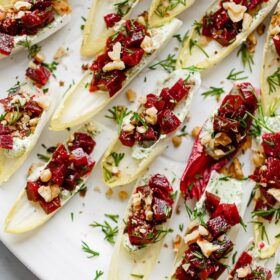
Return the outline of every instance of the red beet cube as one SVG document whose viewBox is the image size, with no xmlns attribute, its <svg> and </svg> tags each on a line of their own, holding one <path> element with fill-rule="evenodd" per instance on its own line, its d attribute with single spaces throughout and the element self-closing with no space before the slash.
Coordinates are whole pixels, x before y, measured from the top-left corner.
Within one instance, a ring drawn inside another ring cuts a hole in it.
<svg viewBox="0 0 280 280">
<path fill-rule="evenodd" d="M 217 216 L 219 217 L 211 218 L 207 223 L 207 227 L 213 236 L 214 238 L 219 236 L 222 234 L 226 233 L 231 227 L 227 220 L 223 217 L 221 216 Z"/>
<path fill-rule="evenodd" d="M 213 213 L 216 209 L 220 203 L 220 198 L 217 196 L 213 194 L 206 191 L 205 196 L 205 206 L 207 210 L 211 213 Z"/>
<path fill-rule="evenodd" d="M 213 279 L 218 279 L 225 270 L 226 268 L 226 266 L 218 262 L 215 262 L 211 260 L 207 260 L 206 264 L 206 268 L 201 270 L 202 271 L 198 273 L 199 279 L 204 280 L 206 280 L 210 278 Z"/>
<path fill-rule="evenodd" d="M 168 180 L 165 176 L 160 174 L 155 174 L 157 175 L 154 175 L 150 178 L 149 183 L 148 183 L 151 188 L 161 188 L 167 190 L 169 192 L 173 192 L 173 189 Z"/>
<path fill-rule="evenodd" d="M 232 22 L 229 16 L 228 15 L 227 11 L 224 9 L 222 8 L 220 9 L 212 15 L 212 16 L 215 21 L 215 27 L 218 29 L 223 29 L 227 24 Z"/>
<path fill-rule="evenodd" d="M 109 57 L 107 51 L 106 53 L 99 55 L 92 64 L 90 68 L 90 70 L 94 71 L 98 71 L 102 70 L 103 66 L 112 60 Z"/>
<path fill-rule="evenodd" d="M 132 67 L 138 65 L 142 59 L 142 58 L 144 54 L 145 53 L 143 49 L 139 48 L 134 48 L 130 49 L 126 49 L 124 50 L 122 55 L 122 59 L 126 66 Z"/>
<path fill-rule="evenodd" d="M 231 226 L 233 226 L 239 223 L 240 223 L 241 218 L 240 218 L 238 210 L 235 204 L 229 204 L 221 203 L 223 204 L 219 204 L 217 208 L 211 217 L 212 218 L 214 218 L 220 216 L 224 217 Z"/>
<path fill-rule="evenodd" d="M 7 126 L 5 126 L 0 123 L 0 135 L 7 135 L 11 133 L 11 131 L 9 127 Z"/>
<path fill-rule="evenodd" d="M 267 166 L 266 177 L 269 181 L 270 180 L 277 182 L 279 178 L 280 163 L 280 159 L 276 159 L 276 158 L 269 157 L 266 162 Z"/>
<path fill-rule="evenodd" d="M 70 191 L 73 191 L 79 182 L 80 177 L 78 173 L 76 172 L 77 171 L 69 170 L 69 172 L 65 178 L 63 183 L 62 188 L 66 189 Z"/>
<path fill-rule="evenodd" d="M 119 137 L 120 142 L 125 146 L 132 147 L 135 143 L 135 139 L 134 134 L 128 134 L 124 131 L 122 130 Z"/>
<path fill-rule="evenodd" d="M 265 202 L 265 201 L 260 198 L 256 201 L 255 209 L 254 207 L 254 212 L 259 211 L 266 211 L 271 209 L 272 207 Z M 273 214 L 271 214 L 264 216 L 262 214 L 262 218 L 267 220 L 270 221 L 272 220 L 273 216 Z"/>
<path fill-rule="evenodd" d="M 37 66 L 37 68 L 36 69 L 28 68 L 26 71 L 26 76 L 35 82 L 41 85 L 45 85 L 48 81 L 51 75 L 51 72 L 46 68 L 42 66 Z"/>
<path fill-rule="evenodd" d="M 262 144 L 264 151 L 267 156 L 271 156 L 273 157 L 280 158 L 280 134 L 279 132 L 277 133 L 265 133 L 262 138 Z"/>
<path fill-rule="evenodd" d="M 251 265 L 253 259 L 251 255 L 246 252 L 243 252 L 241 256 L 239 258 L 235 266 L 234 267 L 233 271 L 230 273 L 233 277 L 234 275 L 236 270 L 242 267 L 249 265 Z"/>
<path fill-rule="evenodd" d="M 170 88 L 165 88 L 161 91 L 160 95 L 160 99 L 161 98 L 163 102 L 164 100 L 164 108 L 167 109 L 173 110 L 175 107 L 177 102 L 172 95 L 169 89 Z"/>
<path fill-rule="evenodd" d="M 69 157 L 70 161 L 73 163 L 75 168 L 79 168 L 86 167 L 88 164 L 89 163 L 88 154 L 84 152 L 85 151 L 81 148 L 77 148 L 77 149 L 71 151 L 71 153 Z"/>
<path fill-rule="evenodd" d="M 114 26 L 115 24 L 116 23 L 120 21 L 122 17 L 119 15 L 115 13 L 109 13 L 111 14 L 106 14 L 108 15 L 104 16 L 104 20 L 106 24 L 107 28 L 110 28 Z"/>
<path fill-rule="evenodd" d="M 225 116 L 227 115 L 231 117 L 232 119 L 232 115 L 234 115 L 239 108 L 243 105 L 243 100 L 241 96 L 239 95 L 230 94 L 226 96 L 225 96 L 220 107 L 218 111 L 221 116 Z"/>
<path fill-rule="evenodd" d="M 11 135 L 0 135 L 0 148 L 9 150 L 13 149 L 13 136 Z"/>
<path fill-rule="evenodd" d="M 28 200 L 35 202 L 38 202 L 40 199 L 41 198 L 38 192 L 38 190 L 40 186 L 40 184 L 36 182 L 27 182 L 26 188 L 26 192 Z"/>
<path fill-rule="evenodd" d="M 10 55 L 14 47 L 14 37 L 7 34 L 1 33 L 0 34 L 0 53 L 7 56 Z"/>
<path fill-rule="evenodd" d="M 59 208 L 61 207 L 60 198 L 58 197 L 57 196 L 54 200 L 48 203 L 43 200 L 40 200 L 40 204 L 43 209 L 47 215 L 48 214 L 49 214 L 55 211 Z"/>
<path fill-rule="evenodd" d="M 231 27 L 226 29 L 224 28 L 221 33 L 218 33 L 214 35 L 214 37 L 218 43 L 219 43 L 223 46 L 227 46 L 232 43 L 232 41 L 236 38 L 237 32 L 234 27 L 235 26 L 231 26 Z"/>
<path fill-rule="evenodd" d="M 146 96 L 147 100 L 147 101 L 144 106 L 145 106 L 145 108 L 155 107 L 158 111 L 161 111 L 165 106 L 165 102 L 161 98 L 156 95 L 151 93 Z"/>
<path fill-rule="evenodd" d="M 118 42 L 120 42 L 122 45 L 125 41 L 126 37 L 122 32 L 120 32 L 116 35 L 118 36 L 113 36 L 108 38 L 106 44 L 107 49 L 111 49 L 114 44 Z"/>
<path fill-rule="evenodd" d="M 96 143 L 90 135 L 85 133 L 76 132 L 75 134 L 74 132 L 74 139 L 72 143 L 72 146 L 69 146 L 69 150 L 72 151 L 78 148 L 82 148 L 84 152 L 86 152 L 88 155 L 92 153 L 96 144 Z"/>
<path fill-rule="evenodd" d="M 223 236 L 223 240 L 221 241 L 217 239 L 213 241 L 214 246 L 215 245 L 219 245 L 220 246 L 218 250 L 214 251 L 211 255 L 211 257 L 216 258 L 214 259 L 218 260 L 225 256 L 232 250 L 234 245 L 230 239 L 228 235 L 224 234 Z"/>
<path fill-rule="evenodd" d="M 185 257 L 186 261 L 196 268 L 200 270 L 205 269 L 206 259 L 206 257 L 202 254 L 200 249 L 198 245 L 196 244 L 192 244 L 188 247 L 190 248 L 185 252 Z M 202 256 L 198 258 L 196 255 L 196 254 L 198 251 L 201 255 Z"/>
<path fill-rule="evenodd" d="M 145 34 L 146 33 L 141 30 L 133 32 L 130 36 L 128 36 L 125 41 L 125 46 L 128 48 L 140 48 L 140 46 L 143 40 L 144 40 Z"/>
<path fill-rule="evenodd" d="M 175 276 L 176 274 L 176 279 L 181 280 L 199 280 L 198 275 L 199 270 L 195 267 L 191 265 L 190 265 L 187 270 L 187 271 L 184 270 L 182 266 L 179 266 L 176 271 Z"/>
<path fill-rule="evenodd" d="M 69 164 L 69 156 L 67 151 L 64 145 L 62 144 L 58 145 L 58 146 L 53 154 L 52 161 L 53 161 L 59 165 L 63 165 L 68 166 Z"/>
<path fill-rule="evenodd" d="M 250 110 L 252 114 L 256 109 L 258 104 L 257 96 L 256 98 L 256 96 L 254 87 L 250 84 L 252 83 L 242 83 L 238 85 L 241 92 L 245 100 L 246 107 L 247 106 Z"/>
<path fill-rule="evenodd" d="M 34 116 L 39 117 L 43 111 L 43 108 L 39 106 L 37 102 L 33 101 L 30 101 L 26 103 L 25 108 L 24 108 L 26 112 L 29 112 L 33 114 Z"/>
<path fill-rule="evenodd" d="M 172 98 L 178 102 L 182 100 L 188 93 L 190 89 L 190 88 L 185 82 L 183 79 L 179 79 L 169 91 Z"/>
<path fill-rule="evenodd" d="M 273 40 L 273 41 L 276 51 L 280 57 L 280 35 L 276 35 L 272 38 Z"/>
<path fill-rule="evenodd" d="M 174 202 L 172 198 L 170 197 L 170 193 L 165 189 L 157 187 L 154 187 L 152 188 L 154 197 L 156 197 L 165 201 L 171 206 L 172 206 Z"/>
<path fill-rule="evenodd" d="M 146 27 L 137 21 L 133 20 L 127 20 L 126 23 L 126 29 L 129 34 L 139 31 L 145 31 L 146 29 Z"/>
<path fill-rule="evenodd" d="M 153 200 L 153 212 L 154 214 L 153 219 L 154 219 L 156 223 L 162 223 L 166 221 L 167 219 L 171 217 L 172 211 L 172 207 L 164 200 L 154 197 Z"/>
<path fill-rule="evenodd" d="M 151 127 L 149 127 L 147 131 L 145 133 L 141 133 L 137 132 L 135 134 L 135 140 L 138 141 L 155 141 L 157 138 L 157 136 L 154 129 Z"/>
<path fill-rule="evenodd" d="M 268 204 L 273 205 L 275 205 L 277 201 L 272 195 L 268 193 L 268 189 L 270 188 L 265 188 L 260 186 L 259 188 L 262 195 L 268 203 Z"/>
<path fill-rule="evenodd" d="M 176 130 L 181 124 L 181 122 L 177 117 L 171 110 L 167 109 L 162 111 L 161 111 L 158 116 L 158 122 L 163 133 L 166 134 L 170 133 Z"/>
<path fill-rule="evenodd" d="M 51 8 L 52 4 L 50 0 L 31 0 L 33 1 L 29 1 L 32 5 L 31 10 L 33 11 L 37 9 L 42 10 L 44 10 L 48 8 L 52 9 Z"/>
<path fill-rule="evenodd" d="M 228 119 L 217 115 L 214 116 L 214 121 L 213 125 L 215 132 L 226 132 L 224 133 L 232 132 L 236 133 L 239 131 L 240 123 L 239 121 L 231 120 Z"/>
</svg>

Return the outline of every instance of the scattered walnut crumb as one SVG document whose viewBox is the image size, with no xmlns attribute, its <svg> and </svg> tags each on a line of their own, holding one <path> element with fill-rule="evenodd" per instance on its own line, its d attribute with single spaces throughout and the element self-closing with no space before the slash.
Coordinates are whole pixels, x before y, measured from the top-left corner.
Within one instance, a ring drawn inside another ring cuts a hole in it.
<svg viewBox="0 0 280 280">
<path fill-rule="evenodd" d="M 199 135 L 201 128 L 202 127 L 196 126 L 198 127 L 194 127 L 191 133 L 192 137 L 195 138 Z"/>
<path fill-rule="evenodd" d="M 71 13 L 72 9 L 70 5 L 68 4 L 68 0 L 55 0 L 57 1 L 53 1 L 53 6 L 55 11 L 60 15 L 68 14 Z"/>
<path fill-rule="evenodd" d="M 136 98 L 136 94 L 135 91 L 131 90 L 133 89 L 128 89 L 126 92 L 127 100 L 132 103 L 135 102 Z"/>
<path fill-rule="evenodd" d="M 64 81 L 59 81 L 59 86 L 62 87 L 66 84 L 65 83 Z"/>
<path fill-rule="evenodd" d="M 228 172 L 229 174 L 228 175 L 234 178 L 238 179 L 242 179 L 244 178 L 244 174 L 242 170 L 242 166 L 239 160 L 235 157 L 229 167 Z"/>
<path fill-rule="evenodd" d="M 261 36 L 262 35 L 264 34 L 265 30 L 266 27 L 264 23 L 262 23 L 259 25 L 258 26 L 256 30 L 257 34 Z"/>
<path fill-rule="evenodd" d="M 82 71 L 87 71 L 89 68 L 89 64 L 83 64 L 81 68 L 82 68 Z"/>
<path fill-rule="evenodd" d="M 37 164 L 33 164 L 29 167 L 28 172 L 28 176 L 30 176 L 38 167 L 39 169 L 39 167 L 44 165 L 44 163 L 35 163 Z"/>
<path fill-rule="evenodd" d="M 259 167 L 263 165 L 265 161 L 265 158 L 262 152 L 260 151 L 256 151 L 253 153 L 253 157 L 252 157 L 254 165 L 257 167 Z"/>
<path fill-rule="evenodd" d="M 128 197 L 128 193 L 125 191 L 120 191 L 118 195 L 119 195 L 120 200 L 126 200 Z"/>
<path fill-rule="evenodd" d="M 243 153 L 250 148 L 251 148 L 252 144 L 252 137 L 247 137 L 246 141 L 245 141 L 241 147 L 241 149 Z"/>
<path fill-rule="evenodd" d="M 42 54 L 38 53 L 34 56 L 34 60 L 40 64 L 44 62 L 45 58 L 46 57 Z"/>
<path fill-rule="evenodd" d="M 179 147 L 182 143 L 182 137 L 178 136 L 174 136 L 172 139 L 172 142 L 175 148 L 176 146 L 176 148 Z"/>
<path fill-rule="evenodd" d="M 105 194 L 107 198 L 111 198 L 113 194 L 113 191 L 110 187 L 106 192 Z"/>
<path fill-rule="evenodd" d="M 246 41 L 246 45 L 248 50 L 251 54 L 255 53 L 255 49 L 257 44 L 257 38 L 255 32 L 252 32 L 248 37 Z"/>
<path fill-rule="evenodd" d="M 173 250 L 175 254 L 178 252 L 182 239 L 182 238 L 181 236 L 177 234 L 175 238 L 174 240 L 173 238 Z"/>
<path fill-rule="evenodd" d="M 176 214 L 179 215 L 180 215 L 181 211 L 180 206 L 179 204 L 176 209 Z"/>
<path fill-rule="evenodd" d="M 62 57 L 64 57 L 67 53 L 67 52 L 63 47 L 59 47 L 54 56 L 54 59 L 58 61 L 60 61 Z"/>
<path fill-rule="evenodd" d="M 164 243 L 163 246 L 164 248 L 168 248 L 168 244 L 166 243 Z"/>
<path fill-rule="evenodd" d="M 101 193 L 99 192 L 101 192 L 101 188 L 99 186 L 95 186 L 97 187 L 94 187 L 94 191 L 97 192 Z"/>
</svg>

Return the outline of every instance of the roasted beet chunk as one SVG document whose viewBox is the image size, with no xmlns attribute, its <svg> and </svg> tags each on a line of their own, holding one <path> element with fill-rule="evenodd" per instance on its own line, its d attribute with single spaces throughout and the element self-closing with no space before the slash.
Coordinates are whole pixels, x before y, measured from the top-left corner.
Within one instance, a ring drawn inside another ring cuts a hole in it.
<svg viewBox="0 0 280 280">
<path fill-rule="evenodd" d="M 251 258 L 253 257 L 246 252 L 243 252 L 241 256 L 239 258 L 235 266 L 234 267 L 233 271 L 231 273 L 232 276 L 234 276 L 236 270 L 247 265 L 250 265 L 251 264 L 253 259 Z"/>
<path fill-rule="evenodd" d="M 42 66 L 37 66 L 36 69 L 28 68 L 26 71 L 26 76 L 35 82 L 41 85 L 45 85 L 48 81 L 50 77 L 51 74 L 49 70 L 46 68 Z"/>
<path fill-rule="evenodd" d="M 268 204 L 273 205 L 275 205 L 277 201 L 272 195 L 268 193 L 269 188 L 261 187 L 259 187 L 259 189 L 262 195 L 268 203 Z"/>
<path fill-rule="evenodd" d="M 219 114 L 223 116 L 228 116 L 232 118 L 233 118 L 233 115 L 235 115 L 238 109 L 242 106 L 243 102 L 242 97 L 239 95 L 228 94 L 223 100 L 222 104 L 219 109 Z"/>
<path fill-rule="evenodd" d="M 0 34 L 0 53 L 7 56 L 10 55 L 14 47 L 14 37 L 7 34 L 1 33 Z"/>
<path fill-rule="evenodd" d="M 213 279 L 218 279 L 224 271 L 226 268 L 226 266 L 218 262 L 213 261 L 208 259 L 206 263 L 206 268 L 199 272 L 199 279 L 204 280 L 206 280 L 210 278 Z"/>
<path fill-rule="evenodd" d="M 43 111 L 43 108 L 38 105 L 38 103 L 33 101 L 30 101 L 26 103 L 25 107 L 25 111 L 29 113 L 32 113 L 34 116 L 39 117 Z"/>
<path fill-rule="evenodd" d="M 273 38 L 273 43 L 274 41 L 275 48 L 279 56 L 280 56 L 280 35 L 275 35 Z"/>
<path fill-rule="evenodd" d="M 260 198 L 259 198 L 256 203 L 254 211 L 254 214 L 257 215 L 258 211 L 266 211 L 270 209 L 272 209 L 272 207 L 265 202 L 265 201 Z M 262 215 L 262 218 L 267 220 L 271 221 L 273 217 L 273 212 L 272 214 Z"/>
<path fill-rule="evenodd" d="M 51 9 L 52 4 L 50 0 L 29 0 L 29 1 L 32 5 L 31 10 L 36 10 L 36 9 L 40 10 L 44 10 L 48 8 Z"/>
<path fill-rule="evenodd" d="M 106 24 L 107 28 L 110 28 L 114 26 L 115 24 L 116 23 L 120 21 L 121 20 L 121 16 L 115 13 L 109 13 L 111 14 L 106 14 L 108 15 L 104 16 L 104 20 Z"/>
<path fill-rule="evenodd" d="M 206 194 L 205 205 L 206 209 L 211 213 L 213 213 L 216 209 L 218 206 L 220 202 L 220 198 L 217 196 L 213 194 L 206 191 L 205 196 Z"/>
<path fill-rule="evenodd" d="M 57 196 L 55 199 L 48 203 L 43 200 L 40 200 L 40 204 L 43 209 L 47 215 L 48 214 L 49 214 L 55 211 L 56 210 L 61 207 L 60 200 L 59 196 L 58 198 Z"/>
<path fill-rule="evenodd" d="M 276 158 L 269 157 L 267 160 L 267 167 L 266 176 L 268 180 L 271 180 L 277 182 L 279 178 L 280 163 L 280 159 L 276 159 Z"/>
<path fill-rule="evenodd" d="M 185 257 L 186 261 L 198 269 L 200 269 L 200 270 L 205 268 L 206 258 L 202 253 L 200 250 L 199 246 L 196 244 L 192 244 L 188 247 L 190 248 L 185 252 Z"/>
<path fill-rule="evenodd" d="M 267 133 L 263 135 L 262 140 L 262 145 L 264 149 L 265 154 L 268 156 L 277 157 L 275 158 L 280 158 L 280 134 L 279 132 L 277 133 Z"/>
<path fill-rule="evenodd" d="M 186 272 L 182 266 L 181 266 L 177 268 L 175 275 L 176 275 L 176 279 L 181 280 L 199 280 L 198 273 L 198 271 L 194 266 L 190 265 L 188 266 L 187 264 L 188 268 Z"/>
<path fill-rule="evenodd" d="M 70 160 L 73 164 L 75 168 L 81 168 L 88 165 L 88 154 L 84 152 L 85 151 L 81 148 L 78 148 L 74 150 L 73 149 L 69 157 Z"/>
<path fill-rule="evenodd" d="M 65 178 L 63 183 L 62 188 L 66 189 L 70 191 L 73 191 L 79 182 L 80 177 L 78 173 L 79 172 L 77 172 L 73 170 L 69 170 L 68 173 Z"/>
<path fill-rule="evenodd" d="M 222 234 L 227 232 L 231 227 L 230 225 L 224 217 L 218 216 L 217 217 L 210 219 L 207 223 L 207 227 L 213 236 L 213 237 L 217 237 Z"/>
<path fill-rule="evenodd" d="M 119 139 L 122 144 L 126 146 L 131 147 L 134 145 L 135 141 L 135 139 L 134 134 L 129 134 L 122 130 L 120 135 Z"/>
<path fill-rule="evenodd" d="M 135 140 L 140 142 L 141 141 L 153 141 L 157 140 L 157 136 L 154 129 L 151 127 L 149 127 L 147 131 L 143 133 L 136 132 L 135 135 Z"/>
<path fill-rule="evenodd" d="M 11 135 L 0 135 L 0 148 L 9 150 L 13 149 L 13 136 Z"/>
<path fill-rule="evenodd" d="M 171 217 L 172 211 L 172 207 L 164 200 L 154 197 L 153 202 L 153 209 L 154 215 L 153 217 L 156 223 L 165 221 L 169 218 Z"/>
<path fill-rule="evenodd" d="M 177 117 L 171 110 L 167 109 L 159 113 L 158 117 L 158 121 L 161 129 L 164 134 L 167 134 L 172 132 L 176 130 L 181 124 L 181 122 Z"/>
<path fill-rule="evenodd" d="M 168 180 L 166 177 L 160 174 L 155 174 L 157 175 L 152 176 L 149 181 L 149 186 L 152 188 L 162 188 L 168 191 L 168 192 L 172 192 L 173 190 L 173 189 Z"/>
<path fill-rule="evenodd" d="M 60 165 L 68 165 L 69 163 L 69 156 L 65 147 L 63 144 L 59 144 L 57 148 L 53 155 L 53 161 L 54 161 Z"/>
<path fill-rule="evenodd" d="M 38 202 L 40 200 L 40 196 L 38 192 L 38 190 L 40 186 L 37 182 L 27 182 L 26 188 L 26 192 L 28 200 L 35 202 Z"/>
<path fill-rule="evenodd" d="M 241 219 L 239 215 L 238 210 L 235 204 L 219 204 L 219 205 L 211 217 L 211 218 L 215 218 L 219 216 L 221 216 L 225 218 L 228 223 L 232 226 L 233 226 L 239 223 Z"/>
<path fill-rule="evenodd" d="M 145 32 L 141 30 L 139 31 L 133 32 L 131 35 L 126 38 L 125 45 L 128 48 L 139 48 L 141 44 L 144 39 L 145 35 Z"/>
<path fill-rule="evenodd" d="M 142 59 L 142 58 L 144 54 L 144 50 L 141 48 L 134 48 L 130 49 L 125 49 L 123 52 L 122 59 L 126 66 L 132 67 L 138 65 Z"/>
<path fill-rule="evenodd" d="M 84 133 L 76 132 L 78 133 L 74 133 L 74 139 L 71 146 L 69 146 L 69 150 L 71 151 L 76 149 L 78 148 L 82 148 L 88 155 L 92 153 L 96 143 L 91 136 L 85 133 Z"/>
<path fill-rule="evenodd" d="M 172 95 L 171 94 L 169 88 L 165 88 L 161 91 L 160 96 L 161 100 L 164 101 L 164 108 L 167 109 L 173 110 L 174 109 L 176 105 L 176 101 Z"/>
<path fill-rule="evenodd" d="M 244 98 L 246 106 L 250 109 L 251 112 L 253 112 L 256 110 L 258 102 L 257 98 L 255 94 L 255 90 L 251 84 L 249 83 L 243 83 L 239 85 L 240 90 Z"/>
<path fill-rule="evenodd" d="M 217 260 L 221 259 L 223 257 L 228 254 L 229 251 L 231 251 L 234 245 L 230 239 L 225 233 L 224 235 L 220 236 L 219 239 L 213 241 L 214 246 L 215 245 L 219 245 L 220 246 L 218 250 L 214 251 L 211 256 Z"/>
<path fill-rule="evenodd" d="M 235 120 L 230 120 L 226 118 L 216 115 L 214 117 L 214 122 L 213 127 L 214 125 L 214 130 L 217 132 L 223 132 L 228 133 L 232 132 L 237 133 L 240 125 L 240 122 Z"/>
<path fill-rule="evenodd" d="M 183 79 L 179 79 L 175 84 L 170 90 L 170 95 L 178 102 L 182 100 L 188 93 L 190 88 L 185 82 Z"/>
</svg>

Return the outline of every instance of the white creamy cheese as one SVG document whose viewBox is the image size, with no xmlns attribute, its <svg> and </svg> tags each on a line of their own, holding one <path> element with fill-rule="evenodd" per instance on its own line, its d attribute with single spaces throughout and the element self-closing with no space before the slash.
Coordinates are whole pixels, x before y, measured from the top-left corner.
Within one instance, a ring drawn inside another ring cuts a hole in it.
<svg viewBox="0 0 280 280">
<path fill-rule="evenodd" d="M 27 149 L 28 146 L 30 142 L 29 137 L 23 138 L 25 139 L 19 139 L 21 138 L 14 137 L 13 140 L 13 149 L 10 150 L 4 149 L 4 155 L 8 158 L 12 158 L 10 159 L 17 158 L 23 155 Z"/>
</svg>

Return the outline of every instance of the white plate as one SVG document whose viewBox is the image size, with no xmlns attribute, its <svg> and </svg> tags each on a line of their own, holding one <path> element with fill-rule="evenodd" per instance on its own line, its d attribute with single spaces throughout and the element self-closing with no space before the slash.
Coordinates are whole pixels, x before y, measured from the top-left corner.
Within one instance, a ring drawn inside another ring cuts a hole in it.
<svg viewBox="0 0 280 280">
<path fill-rule="evenodd" d="M 102 184 L 100 164 L 95 169 L 91 178 L 87 184 L 88 190 L 86 197 L 82 198 L 78 195 L 74 198 L 45 225 L 35 231 L 20 236 L 6 235 L 1 227 L 0 238 L 13 253 L 30 269 L 41 279 L 52 280 L 60 280 L 64 279 L 73 280 L 81 279 L 89 280 L 94 278 L 96 270 L 104 271 L 104 276 L 99 279 L 106 279 L 109 261 L 113 248 L 104 238 L 103 233 L 98 229 L 93 229 L 88 225 L 94 221 L 104 222 L 104 213 L 118 214 L 122 217 L 127 201 L 123 202 L 118 197 L 118 192 L 124 189 L 130 192 L 131 186 L 114 190 L 114 196 L 108 200 L 105 195 L 107 187 Z M 43 51 L 50 61 L 57 48 L 63 45 L 65 48 L 69 48 L 69 56 L 64 58 L 57 72 L 58 80 L 65 80 L 65 86 L 61 88 L 61 95 L 73 81 L 77 81 L 82 74 L 81 64 L 87 62 L 80 59 L 79 52 L 81 40 L 81 32 L 80 27 L 83 23 L 81 16 L 86 16 L 91 1 L 71 0 L 74 12 L 71 23 L 49 39 L 42 43 Z M 191 110 L 191 119 L 187 126 L 189 133 L 194 126 L 201 125 L 217 104 L 215 98 L 203 99 L 200 94 L 211 86 L 223 87 L 228 91 L 233 84 L 225 79 L 232 68 L 243 70 L 241 59 L 236 57 L 237 50 L 219 65 L 203 74 L 203 82 L 201 90 L 194 98 Z M 24 165 L 11 179 L 11 180 L 0 188 L 0 221 L 2 225 L 9 209 L 15 199 L 24 186 L 25 175 L 31 163 L 37 160 L 36 153 L 44 151 L 40 144 L 45 143 L 48 147 L 60 140 L 64 133 L 51 133 L 47 127 L 36 148 Z M 25 53 L 21 53 L 12 58 L 5 59 L 0 62 L 0 70 L 1 98 L 5 97 L 5 91 L 16 82 L 16 76 L 23 79 L 28 60 Z M 166 239 L 167 248 L 163 248 L 160 259 L 151 279 L 155 280 L 162 279 L 170 273 L 174 257 L 171 240 L 178 234 L 178 225 L 184 222 L 186 215 L 183 205 L 181 205 L 181 214 L 176 216 L 172 224 L 174 231 Z M 138 95 L 150 93 L 148 88 L 152 88 L 157 79 L 160 79 L 162 72 L 145 70 L 129 87 L 135 90 Z M 197 0 L 196 4 L 179 17 L 185 22 L 181 30 L 182 34 L 189 29 L 196 18 L 200 17 L 209 4 L 206 0 Z M 170 146 L 165 155 L 185 164 L 192 146 L 192 140 L 189 136 L 184 139 L 183 145 L 176 149 Z M 246 70 L 249 79 L 255 86 L 259 86 L 259 78 L 261 66 L 262 51 L 265 35 L 259 37 L 255 58 L 255 65 L 252 73 Z M 118 98 L 105 110 L 98 115 L 96 119 L 106 124 L 113 126 L 114 124 L 104 117 L 108 108 L 115 104 L 128 104 L 124 94 Z M 89 260 L 81 248 L 81 240 L 86 242 L 95 250 L 100 252 L 100 256 Z M 170 53 L 174 53 L 179 44 L 174 37 L 164 52 L 160 53 L 160 58 L 164 58 Z M 242 250 L 251 235 L 250 226 L 247 234 L 242 234 L 240 241 L 236 243 L 241 245 Z M 247 175 L 252 168 L 249 160 L 242 156 Z M 143 1 L 135 13 L 139 13 L 142 8 L 148 5 L 151 1 Z M 101 194 L 93 190 L 95 186 L 100 186 Z M 250 221 L 250 214 L 248 209 L 246 221 Z M 74 221 L 71 220 L 71 212 L 74 212 Z M 144 77 L 148 77 L 145 84 Z"/>
</svg>

